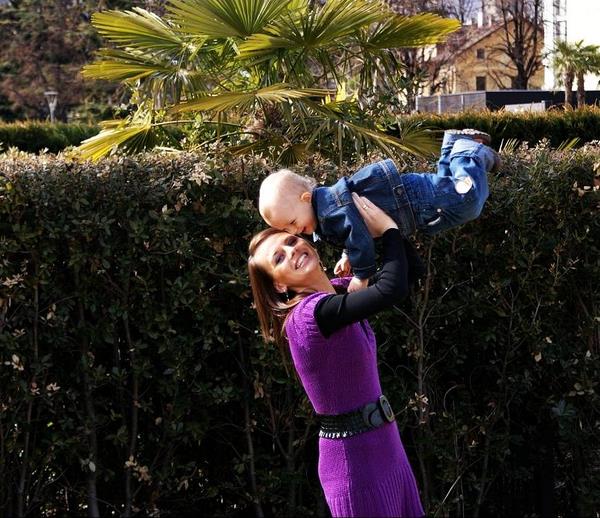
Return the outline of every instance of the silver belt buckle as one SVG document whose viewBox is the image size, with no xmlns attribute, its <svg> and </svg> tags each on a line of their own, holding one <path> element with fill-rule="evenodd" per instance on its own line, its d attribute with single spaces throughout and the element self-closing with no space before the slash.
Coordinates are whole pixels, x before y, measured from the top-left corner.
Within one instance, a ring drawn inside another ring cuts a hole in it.
<svg viewBox="0 0 600 518">
<path fill-rule="evenodd" d="M 364 423 L 371 428 L 377 428 L 386 422 L 391 422 L 395 420 L 395 417 L 390 404 L 386 397 L 383 395 L 379 397 L 377 402 L 367 404 L 363 407 L 362 416 Z"/>
<path fill-rule="evenodd" d="M 388 422 L 392 422 L 395 420 L 395 416 L 390 404 L 388 400 L 385 395 L 381 395 L 378 402 L 383 415 Z"/>
</svg>

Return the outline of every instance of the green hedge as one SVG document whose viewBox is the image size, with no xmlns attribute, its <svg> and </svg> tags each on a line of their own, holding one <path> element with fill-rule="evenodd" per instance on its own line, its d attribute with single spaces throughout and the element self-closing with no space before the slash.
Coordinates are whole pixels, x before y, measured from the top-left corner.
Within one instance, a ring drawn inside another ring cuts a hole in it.
<svg viewBox="0 0 600 518">
<path fill-rule="evenodd" d="M 0 504 L 2 515 L 81 514 L 97 508 L 102 515 L 130 510 L 146 515 L 260 516 L 327 515 L 317 477 L 317 425 L 297 380 L 286 376 L 278 352 L 260 341 L 245 271 L 247 243 L 253 233 L 263 227 L 253 203 L 267 166 L 259 161 L 224 162 L 219 157 L 150 155 L 82 164 L 58 157 L 11 154 L 0 158 Z M 440 516 L 592 516 L 600 502 L 599 383 L 600 224 L 598 191 L 590 189 L 600 149 L 587 147 L 571 153 L 526 148 L 505 158 L 505 175 L 491 178 L 491 197 L 480 220 L 418 244 L 431 271 L 407 304 L 372 320 L 378 339 L 382 385 L 398 415 L 399 424 L 428 512 Z M 331 179 L 341 172 L 334 165 L 316 160 L 300 169 Z M 332 264 L 338 252 L 323 248 L 324 263 Z"/>
<path fill-rule="evenodd" d="M 99 126 L 81 124 L 77 124 L 37 122 L 22 122 L 6 124 L 0 124 L 0 151 L 13 147 L 25 152 L 36 153 L 44 149 L 52 153 L 57 153 L 69 146 L 77 146 L 84 140 L 97 134 L 100 130 Z"/>
<path fill-rule="evenodd" d="M 554 148 L 574 138 L 579 138 L 579 145 L 590 142 L 600 140 L 600 109 L 596 107 L 586 107 L 578 110 L 517 113 L 501 111 L 470 111 L 461 113 L 437 115 L 433 114 L 420 114 L 409 117 L 408 121 L 420 121 L 427 127 L 438 130 L 457 128 L 476 128 L 490 133 L 493 139 L 493 146 L 498 148 L 503 141 L 513 139 L 533 145 L 547 139 Z"/>
<path fill-rule="evenodd" d="M 595 107 L 587 107 L 583 109 L 564 111 L 551 111 L 540 113 L 521 113 L 478 111 L 439 115 L 421 114 L 402 117 L 406 123 L 419 122 L 428 128 L 439 131 L 454 128 L 477 128 L 488 132 L 492 135 L 494 147 L 498 148 L 503 140 L 515 139 L 532 145 L 547 139 L 553 147 L 558 147 L 563 143 L 577 137 L 580 145 L 600 139 L 600 109 Z M 55 154 L 69 146 L 77 146 L 84 140 L 98 133 L 100 127 L 80 124 L 54 124 L 37 122 L 0 124 L 0 149 L 13 147 L 26 152 L 37 153 L 44 148 Z M 169 127 L 164 130 L 173 142 L 179 141 L 197 131 L 187 126 L 182 128 Z"/>
</svg>

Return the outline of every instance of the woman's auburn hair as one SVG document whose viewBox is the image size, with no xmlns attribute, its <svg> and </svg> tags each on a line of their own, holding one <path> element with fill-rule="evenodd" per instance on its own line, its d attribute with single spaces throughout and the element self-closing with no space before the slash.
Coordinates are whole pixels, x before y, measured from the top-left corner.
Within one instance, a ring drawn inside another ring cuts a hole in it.
<svg viewBox="0 0 600 518">
<path fill-rule="evenodd" d="M 288 342 L 285 334 L 285 322 L 291 311 L 307 294 L 293 294 L 289 292 L 285 294 L 278 292 L 275 288 L 272 276 L 255 262 L 254 255 L 263 242 L 271 236 L 286 232 L 272 228 L 267 228 L 254 236 L 250 242 L 249 247 L 248 268 L 250 284 L 263 338 L 268 342 L 275 341 L 279 346 Z"/>
</svg>

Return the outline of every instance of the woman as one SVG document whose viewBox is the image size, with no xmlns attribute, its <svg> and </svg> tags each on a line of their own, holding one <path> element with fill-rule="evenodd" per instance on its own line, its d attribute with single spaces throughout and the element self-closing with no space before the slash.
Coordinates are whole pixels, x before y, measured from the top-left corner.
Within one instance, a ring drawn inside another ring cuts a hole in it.
<svg viewBox="0 0 600 518">
<path fill-rule="evenodd" d="M 406 249 L 396 223 L 380 209 L 366 199 L 353 194 L 355 203 L 373 237 L 381 237 L 383 244 L 383 266 L 368 288 L 352 293 L 344 293 L 349 279 L 329 280 L 321 267 L 317 253 L 304 239 L 275 229 L 268 229 L 256 235 L 250 243 L 248 263 L 251 285 L 263 335 L 266 339 L 288 344 L 295 367 L 304 388 L 321 421 L 319 448 L 319 476 L 332 516 L 389 516 L 418 517 L 424 515 L 413 474 L 405 454 L 391 409 L 381 390 L 377 368 L 375 338 L 365 318 L 396 303 L 407 295 L 409 282 L 407 251 L 413 259 L 412 249 Z"/>
</svg>

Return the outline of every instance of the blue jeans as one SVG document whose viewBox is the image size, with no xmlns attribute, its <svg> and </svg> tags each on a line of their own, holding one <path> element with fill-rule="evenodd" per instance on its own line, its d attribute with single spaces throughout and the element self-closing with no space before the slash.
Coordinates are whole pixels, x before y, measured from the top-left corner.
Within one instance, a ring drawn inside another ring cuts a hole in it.
<svg viewBox="0 0 600 518">
<path fill-rule="evenodd" d="M 447 130 L 444 134 L 440 152 L 440 157 L 437 163 L 437 174 L 441 176 L 451 176 L 450 167 L 450 155 L 455 142 L 461 139 L 469 139 L 469 137 L 464 135 L 454 134 L 448 133 Z"/>
<path fill-rule="evenodd" d="M 494 152 L 488 147 L 473 140 L 460 138 L 448 139 L 447 146 L 452 139 L 452 149 L 440 158 L 441 166 L 436 173 L 410 173 L 401 176 L 403 192 L 398 194 L 410 205 L 410 215 L 406 206 L 401 212 L 400 219 L 404 221 L 400 228 L 404 234 L 408 235 L 417 230 L 430 235 L 461 225 L 478 217 L 489 195 L 487 172 L 495 161 Z"/>
</svg>

